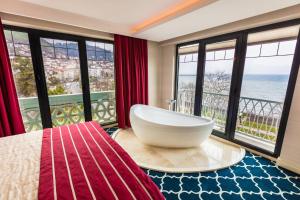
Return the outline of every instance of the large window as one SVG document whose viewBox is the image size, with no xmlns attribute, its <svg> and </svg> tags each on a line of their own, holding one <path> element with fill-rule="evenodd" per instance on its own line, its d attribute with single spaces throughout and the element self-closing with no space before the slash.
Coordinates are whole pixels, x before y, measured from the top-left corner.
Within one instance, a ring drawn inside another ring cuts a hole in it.
<svg viewBox="0 0 300 200">
<path fill-rule="evenodd" d="M 45 38 L 40 39 L 42 50 L 43 62 L 46 78 L 47 88 L 51 113 L 52 121 L 53 126 L 56 126 L 80 122 L 84 121 L 84 114 L 82 94 L 82 87 L 80 75 L 80 68 L 78 46 L 78 42 Z"/>
<path fill-rule="evenodd" d="M 189 114 L 193 114 L 214 119 L 215 125 L 213 133 L 224 138 L 244 145 L 274 156 L 279 155 L 288 115 L 299 66 L 300 58 L 299 54 L 300 48 L 299 34 L 300 20 L 293 20 L 295 21 L 286 22 L 259 28 L 251 29 L 245 31 L 204 39 L 194 42 L 193 46 L 197 46 L 197 48 L 191 49 L 189 44 L 179 44 L 177 50 L 177 68 L 176 87 L 177 111 Z M 188 80 L 189 84 L 183 84 L 182 77 L 187 72 L 192 75 Z M 193 92 L 188 97 L 182 98 L 182 94 L 187 92 L 187 85 L 189 85 L 188 90 Z M 197 60 L 185 59 L 195 54 L 197 54 Z"/>
<path fill-rule="evenodd" d="M 92 104 L 92 119 L 99 121 L 103 123 L 108 123 L 112 122 L 116 120 L 115 109 L 115 82 L 114 78 L 113 45 L 101 42 L 89 41 L 86 42 L 87 50 L 87 54 L 89 75 L 90 91 L 90 96 Z"/>
<path fill-rule="evenodd" d="M 201 115 L 215 120 L 215 124 L 214 128 L 222 132 L 225 132 L 229 99 L 229 95 L 231 83 L 233 67 L 234 49 L 237 40 L 230 40 L 221 42 L 208 44 L 205 47 L 206 54 L 205 57 L 203 89 L 201 107 Z"/>
<path fill-rule="evenodd" d="M 247 50 L 242 81 L 241 94 L 239 103 L 238 116 L 236 124 L 236 129 L 235 138 L 245 142 L 254 144 L 269 151 L 273 152 L 274 150 L 279 128 L 289 79 L 300 25 L 292 27 L 283 28 L 249 34 L 248 37 Z M 289 33 L 286 37 L 283 33 Z M 255 142 L 258 140 L 262 142 Z"/>
<path fill-rule="evenodd" d="M 39 104 L 38 102 L 36 85 L 33 67 L 29 42 L 28 34 L 25 32 L 6 30 L 4 32 L 9 53 L 11 64 L 19 102 L 22 116 L 24 124 L 26 131 L 37 130 L 41 129 L 42 127 Z"/>
<path fill-rule="evenodd" d="M 115 123 L 116 119 L 115 106 L 113 48 L 113 43 L 110 41 L 87 38 L 79 36 L 9 26 L 5 26 L 5 35 L 10 57 L 22 115 L 27 132 L 44 128 L 80 122 L 84 121 L 95 120 L 102 124 Z M 34 77 L 38 77 L 36 81 Z"/>
<path fill-rule="evenodd" d="M 194 102 L 196 83 L 197 66 L 198 58 L 198 44 L 194 45 L 189 45 L 181 47 L 178 50 L 180 55 L 179 55 L 178 78 L 177 95 L 176 100 L 177 98 L 176 107 L 178 112 L 180 112 L 188 114 L 194 114 Z"/>
</svg>

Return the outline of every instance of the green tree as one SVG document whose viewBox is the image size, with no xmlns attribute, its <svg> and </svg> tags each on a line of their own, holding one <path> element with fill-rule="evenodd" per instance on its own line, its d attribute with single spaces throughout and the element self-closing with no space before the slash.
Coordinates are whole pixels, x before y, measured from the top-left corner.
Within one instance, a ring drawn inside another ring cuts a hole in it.
<svg viewBox="0 0 300 200">
<path fill-rule="evenodd" d="M 20 57 L 18 56 L 12 59 L 12 63 L 15 81 L 16 86 L 18 95 L 20 97 L 27 97 L 36 96 L 36 87 L 34 73 L 32 65 L 31 58 L 29 57 Z"/>
<path fill-rule="evenodd" d="M 54 88 L 56 89 L 48 89 L 48 95 L 58 95 L 65 94 L 65 90 L 63 86 L 62 85 L 58 85 Z"/>
<path fill-rule="evenodd" d="M 52 73 L 47 75 L 48 79 L 47 83 L 50 87 L 60 85 L 58 84 L 62 84 L 61 83 L 60 79 L 57 78 L 58 71 L 57 73 L 55 70 L 53 70 L 50 72 Z"/>
</svg>

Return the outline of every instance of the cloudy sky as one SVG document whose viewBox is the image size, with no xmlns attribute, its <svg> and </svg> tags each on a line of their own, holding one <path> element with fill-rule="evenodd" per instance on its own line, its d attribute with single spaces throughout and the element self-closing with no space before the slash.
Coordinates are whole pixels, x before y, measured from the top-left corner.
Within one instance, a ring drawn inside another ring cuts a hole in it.
<svg viewBox="0 0 300 200">
<path fill-rule="evenodd" d="M 255 58 L 251 58 L 259 55 L 260 49 L 260 45 L 251 46 L 247 48 L 247 57 L 244 70 L 244 74 L 272 74 L 276 75 L 281 74 L 289 74 L 290 72 L 293 56 L 291 55 L 286 56 L 285 54 L 293 54 L 295 48 L 296 42 L 295 40 L 291 41 L 281 42 L 278 49 L 278 43 L 274 43 L 266 44 L 262 45 L 261 52 L 261 56 L 265 56 L 263 57 Z M 229 74 L 232 73 L 232 69 L 233 61 L 231 60 L 222 60 L 218 61 L 206 61 L 205 73 L 213 73 L 222 71 Z M 189 63 L 181 63 L 180 66 L 179 74 L 184 75 L 196 75 L 197 62 L 191 62 Z M 272 56 L 277 53 L 277 48 L 278 50 L 278 54 L 283 56 Z M 267 57 L 271 56 L 273 57 Z"/>
</svg>

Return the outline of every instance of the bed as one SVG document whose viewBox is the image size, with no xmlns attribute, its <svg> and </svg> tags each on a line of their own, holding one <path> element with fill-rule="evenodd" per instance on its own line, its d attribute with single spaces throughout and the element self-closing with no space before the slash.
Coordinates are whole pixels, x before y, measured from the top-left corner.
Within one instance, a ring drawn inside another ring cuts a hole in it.
<svg viewBox="0 0 300 200">
<path fill-rule="evenodd" d="M 146 174 L 139 168 L 125 151 L 114 141 L 110 137 L 101 127 L 98 123 L 93 122 L 82 123 L 43 130 L 0 139 L 0 199 L 74 199 L 160 199 L 164 199 L 158 188 Z"/>
</svg>

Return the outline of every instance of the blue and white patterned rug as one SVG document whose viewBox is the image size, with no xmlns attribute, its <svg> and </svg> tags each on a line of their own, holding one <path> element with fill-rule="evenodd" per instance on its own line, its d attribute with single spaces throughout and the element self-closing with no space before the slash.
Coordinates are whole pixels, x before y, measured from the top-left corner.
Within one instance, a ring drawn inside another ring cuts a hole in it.
<svg viewBox="0 0 300 200">
<path fill-rule="evenodd" d="M 300 176 L 287 170 L 277 167 L 274 162 L 248 152 L 247 153 L 243 160 L 237 164 L 228 168 L 211 172 L 193 173 L 164 173 L 145 169 L 145 171 L 157 185 L 167 200 L 196 200 L 200 199 L 207 200 L 285 200 L 300 200 Z M 118 128 L 110 128 L 105 130 L 111 135 Z"/>
<path fill-rule="evenodd" d="M 106 131 L 111 137 L 113 133 L 118 130 L 118 127 L 113 127 L 109 128 L 104 128 L 105 132 Z"/>
</svg>

